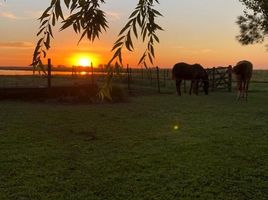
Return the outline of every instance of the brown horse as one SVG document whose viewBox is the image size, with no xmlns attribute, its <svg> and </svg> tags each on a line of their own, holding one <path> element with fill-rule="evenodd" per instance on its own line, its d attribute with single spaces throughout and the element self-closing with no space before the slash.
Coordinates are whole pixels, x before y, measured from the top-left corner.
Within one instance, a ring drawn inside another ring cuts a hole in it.
<svg viewBox="0 0 268 200">
<path fill-rule="evenodd" d="M 172 70 L 172 74 L 173 78 L 176 82 L 176 87 L 178 95 L 181 96 L 181 92 L 180 87 L 182 80 L 191 80 L 191 85 L 189 93 L 191 95 L 193 87 L 194 85 L 194 92 L 197 96 L 198 94 L 198 90 L 199 82 L 202 81 L 203 83 L 203 88 L 206 95 L 208 94 L 209 82 L 208 75 L 205 69 L 199 64 L 190 65 L 186 63 L 179 63 L 175 64 Z"/>
<path fill-rule="evenodd" d="M 238 93 L 237 94 L 237 100 L 239 100 L 241 98 L 245 98 L 247 101 L 248 93 L 249 83 L 252 76 L 253 66 L 251 62 L 244 60 L 239 62 L 233 67 L 233 71 L 236 76 L 237 82 Z"/>
</svg>

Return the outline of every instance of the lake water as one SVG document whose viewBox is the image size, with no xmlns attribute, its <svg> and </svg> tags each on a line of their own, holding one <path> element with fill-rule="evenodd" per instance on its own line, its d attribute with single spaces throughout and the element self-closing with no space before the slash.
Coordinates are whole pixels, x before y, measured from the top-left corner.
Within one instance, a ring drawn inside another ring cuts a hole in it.
<svg viewBox="0 0 268 200">
<path fill-rule="evenodd" d="M 0 76 L 3 75 L 33 75 L 33 71 L 29 70 L 0 70 Z M 52 75 L 72 75 L 72 72 L 56 71 L 52 71 Z M 39 74 L 37 70 L 35 73 L 37 75 Z M 42 72 L 41 74 L 43 74 Z"/>
</svg>

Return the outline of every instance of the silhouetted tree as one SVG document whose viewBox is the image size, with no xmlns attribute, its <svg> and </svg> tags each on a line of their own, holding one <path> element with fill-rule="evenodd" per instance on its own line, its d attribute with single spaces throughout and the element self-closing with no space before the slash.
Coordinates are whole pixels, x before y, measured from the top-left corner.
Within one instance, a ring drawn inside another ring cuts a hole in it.
<svg viewBox="0 0 268 200">
<path fill-rule="evenodd" d="M 237 36 L 238 41 L 242 44 L 245 45 L 257 43 L 261 43 L 264 41 L 268 34 L 268 1 L 266 0 L 238 0 L 240 1 L 247 7 L 244 11 L 244 16 L 239 16 L 237 22 L 240 28 L 240 35 Z"/>
</svg>

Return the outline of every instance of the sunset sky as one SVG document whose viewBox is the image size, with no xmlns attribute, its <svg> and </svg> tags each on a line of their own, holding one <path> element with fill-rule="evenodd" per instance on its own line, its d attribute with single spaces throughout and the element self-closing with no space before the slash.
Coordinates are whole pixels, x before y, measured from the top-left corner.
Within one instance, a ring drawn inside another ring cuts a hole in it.
<svg viewBox="0 0 268 200">
<path fill-rule="evenodd" d="M 199 63 L 205 67 L 233 65 L 240 60 L 246 59 L 252 61 L 256 68 L 264 68 L 268 69 L 268 52 L 264 44 L 251 46 L 242 46 L 236 41 L 235 36 L 239 34 L 239 29 L 235 22 L 238 16 L 243 14 L 243 5 L 237 0 L 160 0 L 160 5 L 155 7 L 165 16 L 158 20 L 159 24 L 164 28 L 164 32 L 159 32 L 160 43 L 155 46 L 156 54 L 155 65 L 162 67 L 171 67 L 177 62 Z M 32 55 L 37 39 L 36 34 L 39 26 L 37 18 L 41 15 L 42 11 L 50 4 L 50 0 L 7 0 L 6 4 L 4 0 L 0 0 L 0 66 L 26 66 L 31 63 Z M 107 14 L 110 29 L 102 35 L 101 40 L 91 43 L 85 39 L 77 47 L 78 37 L 71 29 L 66 31 L 59 32 L 59 27 L 54 28 L 54 33 L 55 39 L 51 42 L 52 46 L 47 57 L 51 57 L 53 65 L 66 65 L 70 66 L 76 64 L 75 58 L 83 56 L 90 56 L 94 66 L 103 63 L 107 63 L 112 54 L 110 50 L 120 30 L 126 22 L 127 18 L 135 7 L 137 1 L 133 0 L 107 0 L 107 2 L 103 7 Z M 132 66 L 136 66 L 145 47 L 141 42 L 137 41 L 134 53 L 124 52 L 124 63 Z"/>
</svg>

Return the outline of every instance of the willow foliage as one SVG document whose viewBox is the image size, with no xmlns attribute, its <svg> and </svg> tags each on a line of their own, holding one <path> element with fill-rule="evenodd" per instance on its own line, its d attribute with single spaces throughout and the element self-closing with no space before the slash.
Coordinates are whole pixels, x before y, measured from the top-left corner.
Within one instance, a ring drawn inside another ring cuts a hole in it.
<svg viewBox="0 0 268 200">
<path fill-rule="evenodd" d="M 31 65 L 36 66 L 41 63 L 41 59 L 46 57 L 47 52 L 50 48 L 51 44 L 51 39 L 54 38 L 53 33 L 53 28 L 58 22 L 62 23 L 60 30 L 64 30 L 70 27 L 74 30 L 74 32 L 81 35 L 78 43 L 85 37 L 92 42 L 97 38 L 99 39 L 102 32 L 107 30 L 108 26 L 106 14 L 100 7 L 105 3 L 105 0 L 51 0 L 50 4 L 43 13 L 39 19 L 40 23 L 39 29 L 37 35 L 39 39 L 34 50 L 32 63 Z M 139 0 L 136 7 L 128 19 L 126 24 L 119 33 L 118 38 L 112 47 L 113 55 L 108 64 L 110 67 L 114 61 L 116 66 L 123 64 L 122 51 L 124 47 L 129 51 L 134 51 L 133 37 L 138 38 L 142 38 L 142 41 L 147 43 L 145 50 L 139 61 L 139 64 L 143 64 L 147 68 L 147 57 L 152 65 L 155 55 L 154 44 L 160 42 L 156 32 L 163 29 L 155 22 L 157 17 L 162 16 L 158 11 L 154 9 L 154 4 L 159 4 L 158 0 Z M 101 88 L 100 97 L 104 98 L 105 97 L 110 99 L 111 82 L 114 71 L 111 67 L 109 71 L 105 84 Z M 66 18 L 62 11 L 62 4 L 70 11 L 70 15 Z"/>
<path fill-rule="evenodd" d="M 46 56 L 47 51 L 50 49 L 51 43 L 51 38 L 53 38 L 53 27 L 59 22 L 63 23 L 60 30 L 64 30 L 70 27 L 73 27 L 74 32 L 81 35 L 79 42 L 85 37 L 92 42 L 97 38 L 99 39 L 102 32 L 107 30 L 108 26 L 106 14 L 100 7 L 105 3 L 105 0 L 51 0 L 49 7 L 45 10 L 40 18 L 40 26 L 37 35 L 39 38 L 34 51 L 32 65 L 38 64 L 41 58 Z M 110 64 L 114 61 L 123 64 L 122 53 L 122 49 L 125 48 L 130 51 L 133 51 L 134 47 L 133 40 L 133 36 L 142 38 L 143 42 L 147 41 L 147 47 L 144 52 L 139 61 L 139 64 L 143 64 L 147 67 L 146 60 L 147 57 L 152 64 L 155 56 L 154 45 L 159 39 L 156 32 L 163 29 L 154 21 L 158 16 L 162 16 L 158 11 L 154 9 L 154 5 L 159 3 L 158 0 L 139 0 L 135 9 L 129 17 L 127 22 L 120 32 L 117 40 L 112 48 L 114 53 L 109 63 Z M 62 3 L 70 11 L 70 15 L 66 19 L 63 14 L 62 9 Z"/>
</svg>

